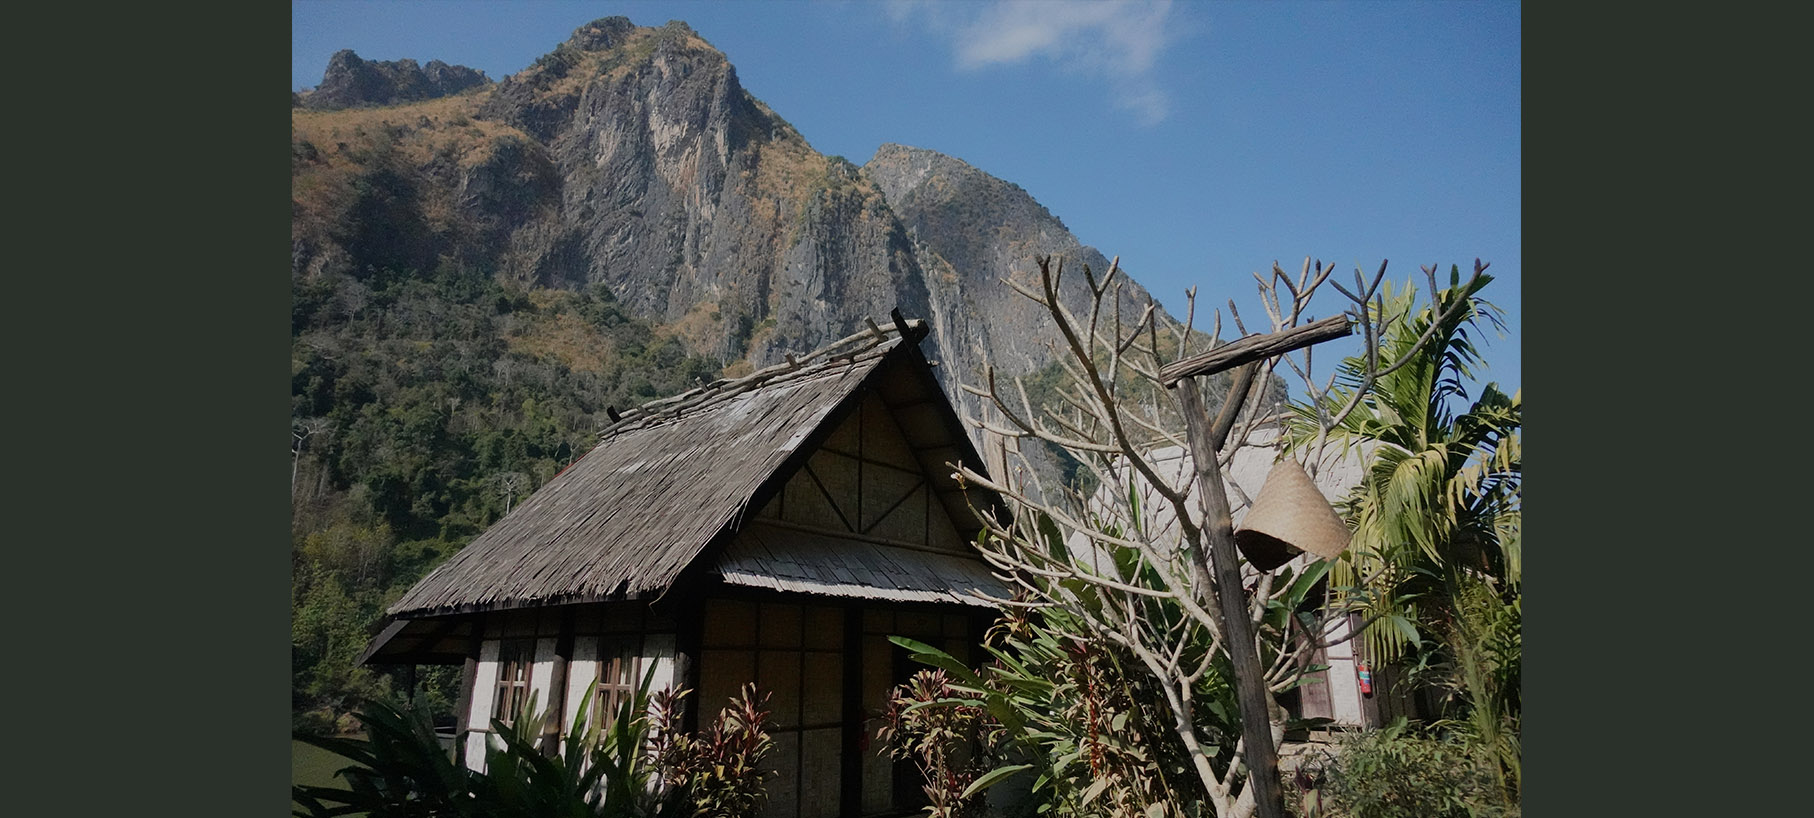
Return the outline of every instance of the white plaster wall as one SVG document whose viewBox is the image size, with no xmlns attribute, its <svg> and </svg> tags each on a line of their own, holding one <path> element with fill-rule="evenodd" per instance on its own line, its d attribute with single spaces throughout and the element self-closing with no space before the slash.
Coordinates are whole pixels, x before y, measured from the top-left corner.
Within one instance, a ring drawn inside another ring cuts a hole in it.
<svg viewBox="0 0 1814 818">
<path fill-rule="evenodd" d="M 470 769 L 480 772 L 485 771 L 485 757 L 486 743 L 489 739 L 490 733 L 472 732 L 467 734 L 465 756 L 465 764 Z"/>
<path fill-rule="evenodd" d="M 676 685 L 674 673 L 675 636 L 671 634 L 649 634 L 645 637 L 643 653 L 645 666 L 653 665 L 654 673 L 650 687 L 651 696 L 660 691 Z"/>
<path fill-rule="evenodd" d="M 1325 652 L 1329 670 L 1327 674 L 1332 711 L 1332 717 L 1337 724 L 1357 726 L 1363 726 L 1362 697 L 1359 689 L 1354 656 L 1355 640 L 1349 640 L 1330 645 Z M 1339 639 L 1347 634 L 1348 623 L 1345 619 L 1339 618 L 1329 624 L 1325 639 Z"/>
<path fill-rule="evenodd" d="M 550 637 L 536 639 L 533 655 L 534 659 L 530 673 L 529 686 L 531 698 L 538 712 L 550 712 L 553 699 L 551 688 L 554 669 L 557 639 Z"/>
<path fill-rule="evenodd" d="M 470 708 L 466 718 L 466 726 L 470 731 L 466 737 L 465 760 L 469 768 L 480 771 L 484 769 L 485 744 L 488 734 L 480 731 L 489 729 L 499 670 L 498 661 L 500 646 L 499 640 L 489 639 L 481 642 L 478 663 L 474 677 Z"/>
<path fill-rule="evenodd" d="M 571 727 L 574 715 L 591 705 L 586 695 L 598 676 L 598 638 L 593 636 L 582 636 L 574 638 L 573 653 L 569 663 L 564 713 L 566 717 L 560 728 L 564 734 Z"/>
</svg>

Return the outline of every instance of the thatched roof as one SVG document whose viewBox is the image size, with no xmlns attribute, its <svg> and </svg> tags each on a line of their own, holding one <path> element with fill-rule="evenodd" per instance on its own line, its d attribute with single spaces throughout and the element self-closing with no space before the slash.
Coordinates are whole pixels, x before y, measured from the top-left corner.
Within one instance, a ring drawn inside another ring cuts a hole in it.
<svg viewBox="0 0 1814 818">
<path fill-rule="evenodd" d="M 922 424 L 913 444 L 946 507 L 964 535 L 979 528 L 945 462 L 964 462 L 979 470 L 982 463 L 917 347 L 926 332 L 923 321 L 899 322 L 887 329 L 877 327 L 735 381 L 723 381 L 630 411 L 604 430 L 597 446 L 418 583 L 387 612 L 396 619 L 534 606 L 660 597 L 705 553 L 719 551 L 864 395 L 877 390 L 937 393 L 937 400 L 918 400 L 919 408 L 931 407 L 933 424 Z"/>
</svg>

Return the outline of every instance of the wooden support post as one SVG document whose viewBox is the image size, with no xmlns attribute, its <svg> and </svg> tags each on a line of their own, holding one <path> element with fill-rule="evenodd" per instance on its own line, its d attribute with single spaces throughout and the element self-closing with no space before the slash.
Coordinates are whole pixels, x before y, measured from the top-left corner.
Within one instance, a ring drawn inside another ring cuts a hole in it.
<svg viewBox="0 0 1814 818">
<path fill-rule="evenodd" d="M 690 585 L 680 593 L 673 606 L 671 616 L 675 629 L 674 677 L 672 685 L 676 691 L 689 690 L 695 692 L 681 702 L 680 729 L 683 734 L 697 735 L 704 706 L 700 701 L 702 650 L 705 613 L 708 602 L 700 590 Z"/>
<path fill-rule="evenodd" d="M 1257 818 L 1284 818 L 1283 792 L 1279 776 L 1278 760 L 1270 729 L 1270 702 L 1247 611 L 1234 542 L 1230 509 L 1219 466 L 1218 448 L 1194 377 L 1184 377 L 1178 393 L 1190 443 L 1204 522 L 1203 531 L 1217 591 L 1214 610 L 1219 611 L 1225 641 L 1232 665 L 1242 724 L 1243 753 L 1249 772 L 1248 786 L 1254 789 Z M 1192 555 L 1199 578 L 1205 574 L 1204 555 L 1198 550 Z"/>
<path fill-rule="evenodd" d="M 863 741 L 866 725 L 862 702 L 863 613 L 861 605 L 848 601 L 844 608 L 844 633 L 842 663 L 842 710 L 840 815 L 854 816 L 861 815 L 863 776 Z"/>
<path fill-rule="evenodd" d="M 547 717 L 544 723 L 540 742 L 544 755 L 552 758 L 559 755 L 563 731 L 569 726 L 570 715 L 566 709 L 567 680 L 574 642 L 574 611 L 572 606 L 568 606 L 562 611 L 551 670 L 548 700 L 546 704 Z"/>
<path fill-rule="evenodd" d="M 1353 323 L 1343 314 L 1279 332 L 1249 336 L 1161 368 L 1160 379 L 1168 388 L 1183 384 L 1178 394 L 1187 429 L 1204 520 L 1203 533 L 1211 566 L 1203 565 L 1204 553 L 1192 553 L 1198 583 L 1212 570 L 1217 591 L 1214 609 L 1219 613 L 1233 671 L 1242 724 L 1242 741 L 1258 818 L 1281 818 L 1285 815 L 1276 748 L 1271 735 L 1270 715 L 1273 703 L 1266 688 L 1246 603 L 1233 536 L 1231 512 L 1219 464 L 1219 452 L 1263 360 L 1352 333 Z M 1240 366 L 1228 399 L 1217 418 L 1210 421 L 1194 378 Z"/>
<path fill-rule="evenodd" d="M 478 684 L 477 669 L 482 641 L 483 616 L 472 616 L 470 620 L 471 632 L 463 668 L 461 689 L 457 710 L 455 754 L 455 766 L 462 766 L 467 763 L 466 752 L 469 731 L 473 729 L 470 712 L 474 696 L 474 686 Z"/>
</svg>

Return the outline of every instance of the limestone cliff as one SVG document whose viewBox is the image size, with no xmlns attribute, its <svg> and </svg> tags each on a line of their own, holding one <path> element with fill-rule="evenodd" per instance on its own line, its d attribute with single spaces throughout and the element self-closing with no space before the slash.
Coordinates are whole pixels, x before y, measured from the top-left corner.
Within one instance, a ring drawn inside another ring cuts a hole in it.
<svg viewBox="0 0 1814 818">
<path fill-rule="evenodd" d="M 954 398 L 958 379 L 978 384 L 985 359 L 1008 375 L 1032 373 L 1053 361 L 1044 339 L 1055 337 L 1036 306 L 1003 283 L 1008 279 L 1037 287 L 1035 256 L 1052 253 L 1066 258 L 1065 300 L 1080 309 L 1084 299 L 1083 264 L 1105 272 L 1108 260 L 1073 237 L 1060 221 L 1019 187 L 937 152 L 885 144 L 864 167 L 818 153 L 791 125 L 744 89 L 727 58 L 680 21 L 651 29 L 617 16 L 589 23 L 530 67 L 479 91 L 385 107 L 333 111 L 299 110 L 292 117 L 293 193 L 292 276 L 477 269 L 526 286 L 576 290 L 605 285 L 625 309 L 664 326 L 697 350 L 739 368 L 766 365 L 849 334 L 895 310 L 929 320 L 936 333 L 925 346 Z M 1131 318 L 1146 305 L 1137 284 L 1122 309 Z M 349 70 L 338 56 L 323 84 Z"/>
</svg>

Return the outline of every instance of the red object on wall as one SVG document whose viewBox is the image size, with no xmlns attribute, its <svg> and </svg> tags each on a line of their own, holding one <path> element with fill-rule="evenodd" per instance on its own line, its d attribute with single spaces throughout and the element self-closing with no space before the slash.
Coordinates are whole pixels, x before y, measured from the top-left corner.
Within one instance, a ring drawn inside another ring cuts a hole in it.
<svg viewBox="0 0 1814 818">
<path fill-rule="evenodd" d="M 1360 692 L 1364 695 L 1370 696 L 1373 691 L 1371 672 L 1365 661 L 1357 663 L 1358 684 Z"/>
</svg>

